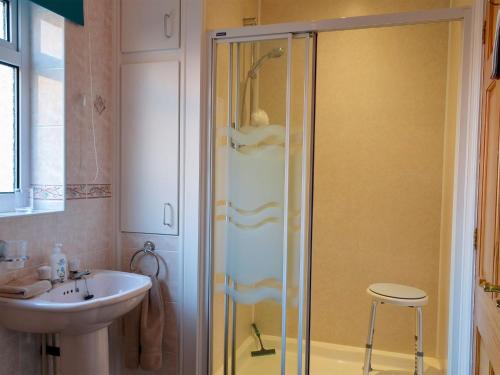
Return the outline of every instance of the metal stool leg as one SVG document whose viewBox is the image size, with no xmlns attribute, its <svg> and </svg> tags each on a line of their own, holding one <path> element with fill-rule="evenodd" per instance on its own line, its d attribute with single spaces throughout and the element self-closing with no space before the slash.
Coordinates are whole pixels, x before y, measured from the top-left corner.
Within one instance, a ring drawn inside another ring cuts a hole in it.
<svg viewBox="0 0 500 375">
<path fill-rule="evenodd" d="M 364 365 L 363 371 L 363 375 L 368 375 L 371 370 L 372 370 L 371 365 L 371 359 L 373 343 L 374 333 L 374 329 L 376 316 L 376 312 L 378 304 L 375 300 L 372 304 L 370 321 L 369 325 L 368 338 L 366 346 Z"/>
<path fill-rule="evenodd" d="M 424 375 L 424 364 L 423 341 L 423 323 L 422 308 L 417 306 L 416 311 L 416 335 L 415 337 L 416 341 L 415 364 L 415 375 Z"/>
</svg>

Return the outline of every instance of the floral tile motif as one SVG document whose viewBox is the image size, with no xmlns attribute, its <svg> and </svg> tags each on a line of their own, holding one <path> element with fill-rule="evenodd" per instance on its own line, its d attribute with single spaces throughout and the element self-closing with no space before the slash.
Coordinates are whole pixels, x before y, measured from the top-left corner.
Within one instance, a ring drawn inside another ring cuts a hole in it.
<svg viewBox="0 0 500 375">
<path fill-rule="evenodd" d="M 111 184 L 66 184 L 66 199 L 69 200 L 84 199 L 107 198 L 112 197 Z M 33 199 L 38 200 L 64 200 L 63 185 L 32 185 L 33 191 Z"/>
<path fill-rule="evenodd" d="M 63 185 L 32 185 L 33 191 L 33 199 L 38 200 L 63 200 L 64 198 Z"/>
<path fill-rule="evenodd" d="M 80 199 L 86 199 L 87 195 L 87 185 L 85 184 L 68 184 L 66 187 L 66 198 L 67 200 Z"/>
<path fill-rule="evenodd" d="M 68 184 L 66 189 L 67 195 L 67 200 L 82 199 L 107 198 L 112 197 L 111 188 L 111 184 Z"/>
<path fill-rule="evenodd" d="M 111 188 L 111 184 L 88 184 L 87 187 L 87 197 L 88 199 L 97 198 L 107 198 L 112 196 Z"/>
</svg>

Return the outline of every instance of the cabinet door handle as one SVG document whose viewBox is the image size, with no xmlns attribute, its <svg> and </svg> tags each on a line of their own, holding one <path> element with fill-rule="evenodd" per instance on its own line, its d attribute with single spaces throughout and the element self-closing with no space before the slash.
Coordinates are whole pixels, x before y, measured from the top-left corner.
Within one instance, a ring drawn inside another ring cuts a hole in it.
<svg viewBox="0 0 500 375">
<path fill-rule="evenodd" d="M 166 38 L 170 38 L 172 37 L 172 33 L 170 25 L 171 23 L 170 19 L 170 15 L 169 13 L 165 13 L 164 16 L 164 34 Z"/>
<path fill-rule="evenodd" d="M 163 224 L 171 228 L 174 226 L 174 209 L 172 204 L 170 203 L 165 203 L 164 206 L 164 213 Z M 168 207 L 169 209 L 169 215 L 167 215 L 167 209 Z M 167 216 L 169 217 L 169 220 L 167 222 Z"/>
</svg>

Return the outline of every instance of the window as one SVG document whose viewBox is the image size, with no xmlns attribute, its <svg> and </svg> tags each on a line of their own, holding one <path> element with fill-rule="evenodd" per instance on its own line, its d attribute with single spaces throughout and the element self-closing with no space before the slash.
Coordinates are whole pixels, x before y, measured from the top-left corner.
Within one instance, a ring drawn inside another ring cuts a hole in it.
<svg viewBox="0 0 500 375">
<path fill-rule="evenodd" d="M 0 0 L 0 39 L 2 39 L 8 41 L 10 40 L 9 25 L 9 3 L 5 0 Z"/>
<path fill-rule="evenodd" d="M 15 67 L 0 63 L 0 156 L 0 193 L 13 193 L 18 188 L 17 167 L 18 158 L 17 153 L 18 128 L 17 123 L 17 106 L 18 88 L 17 79 L 19 70 Z"/>
<path fill-rule="evenodd" d="M 15 193 L 22 188 L 22 183 L 28 183 L 28 181 L 22 181 L 20 171 L 22 160 L 20 153 L 21 143 L 20 135 L 22 126 L 20 112 L 21 106 L 20 95 L 29 95 L 21 92 L 21 83 L 20 79 L 22 66 L 22 52 L 18 41 L 21 33 L 18 29 L 19 19 L 18 0 L 0 0 L 0 212 L 14 211 L 15 205 Z"/>
<path fill-rule="evenodd" d="M 0 212 L 4 211 L 12 206 L 14 198 L 14 192 L 20 188 L 19 167 L 19 95 L 19 72 L 21 60 L 21 53 L 17 45 L 18 35 L 17 24 L 18 15 L 17 0 L 0 0 Z"/>
<path fill-rule="evenodd" d="M 64 76 L 64 19 L 45 8 L 23 0 L 0 0 L 0 218 L 17 215 L 35 214 L 41 212 L 54 212 L 64 210 L 64 193 L 65 189 L 64 172 Z"/>
<path fill-rule="evenodd" d="M 0 218 L 8 216 L 60 211 L 64 210 L 64 193 L 65 189 L 64 172 L 64 88 L 65 84 L 64 65 L 64 19 L 45 8 L 24 0 L 0 0 Z"/>
</svg>

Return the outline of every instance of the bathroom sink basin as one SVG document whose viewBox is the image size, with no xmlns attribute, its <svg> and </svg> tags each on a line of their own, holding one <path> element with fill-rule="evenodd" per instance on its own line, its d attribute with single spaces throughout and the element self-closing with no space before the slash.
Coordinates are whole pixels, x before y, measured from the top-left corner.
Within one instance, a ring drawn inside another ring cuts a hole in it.
<svg viewBox="0 0 500 375">
<path fill-rule="evenodd" d="M 25 300 L 20 300 L 5 298 L 0 298 L 0 324 L 9 329 L 32 333 L 47 333 L 84 334 L 99 330 L 109 325 L 114 320 L 130 311 L 140 303 L 151 286 L 151 281 L 149 277 L 130 273 L 104 270 L 98 270 L 85 277 L 88 287 L 88 293 L 84 280 L 71 280 L 57 285 L 50 291 L 33 298 Z"/>
</svg>

